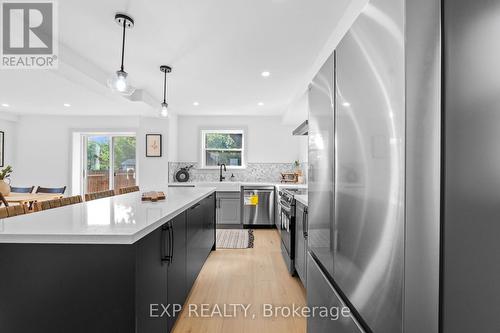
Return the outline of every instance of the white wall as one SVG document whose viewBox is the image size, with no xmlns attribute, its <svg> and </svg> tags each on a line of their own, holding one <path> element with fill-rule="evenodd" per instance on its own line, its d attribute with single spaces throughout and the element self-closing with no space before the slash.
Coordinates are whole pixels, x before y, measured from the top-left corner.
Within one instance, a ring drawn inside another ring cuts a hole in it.
<svg viewBox="0 0 500 333">
<path fill-rule="evenodd" d="M 4 115 L 0 113 L 0 131 L 4 132 L 4 166 L 11 165 L 15 170 L 16 166 L 15 164 L 16 148 L 16 144 L 15 144 L 17 129 L 17 118 Z"/>
<path fill-rule="evenodd" d="M 295 126 L 283 125 L 279 116 L 267 117 L 256 116 L 244 117 L 178 116 L 172 115 L 167 119 L 140 117 L 50 116 L 20 116 L 17 121 L 0 119 L 0 129 L 6 132 L 6 163 L 14 165 L 12 183 L 18 186 L 39 185 L 52 187 L 66 185 L 71 194 L 72 178 L 73 153 L 72 133 L 98 131 L 133 132 L 137 133 L 137 153 L 139 186 L 144 189 L 157 188 L 162 184 L 166 184 L 168 179 L 168 161 L 198 161 L 200 137 L 200 128 L 242 128 L 246 129 L 247 151 L 247 161 L 251 163 L 289 163 L 295 160 L 305 161 L 304 149 L 307 145 L 307 137 L 295 137 L 290 134 Z M 159 158 L 145 158 L 145 133 L 158 133 L 163 135 L 163 156 Z"/>
<path fill-rule="evenodd" d="M 177 153 L 178 161 L 193 162 L 199 161 L 200 157 L 201 129 L 245 129 L 246 133 L 247 162 L 252 163 L 290 163 L 298 159 L 300 155 L 300 144 L 307 138 L 292 136 L 294 126 L 282 124 L 282 118 L 278 116 L 178 116 L 178 140 Z"/>
<path fill-rule="evenodd" d="M 17 131 L 14 146 L 16 151 L 15 164 L 15 171 L 12 178 L 12 183 L 19 186 L 32 185 L 38 185 L 54 187 L 64 185 L 71 187 L 72 170 L 72 132 L 108 131 L 120 131 L 133 132 L 137 133 L 137 153 L 139 185 L 143 188 L 151 188 L 167 182 L 168 176 L 169 146 L 171 146 L 169 134 L 169 126 L 175 126 L 175 119 L 172 123 L 166 119 L 135 117 L 110 117 L 40 116 L 21 116 L 17 124 Z M 159 158 L 145 158 L 145 133 L 158 133 L 163 135 L 163 156 Z M 72 193 L 70 188 L 67 193 Z"/>
<path fill-rule="evenodd" d="M 175 115 L 169 119 L 151 118 L 141 118 L 137 134 L 138 136 L 137 143 L 138 147 L 139 175 L 139 182 L 142 189 L 158 189 L 158 185 L 168 183 L 168 162 L 175 158 L 175 151 L 172 152 L 172 157 L 171 154 L 170 148 L 174 143 L 171 141 L 176 141 L 174 137 L 169 133 L 174 132 L 175 135 L 176 120 Z M 162 134 L 162 157 L 145 157 L 145 135 L 148 133 L 153 133 Z"/>
</svg>

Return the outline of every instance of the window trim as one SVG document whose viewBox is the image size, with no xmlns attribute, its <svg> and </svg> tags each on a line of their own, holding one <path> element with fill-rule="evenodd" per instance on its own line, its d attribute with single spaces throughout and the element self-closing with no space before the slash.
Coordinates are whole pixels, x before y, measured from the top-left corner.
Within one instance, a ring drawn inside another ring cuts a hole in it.
<svg viewBox="0 0 500 333">
<path fill-rule="evenodd" d="M 240 128 L 236 129 L 201 129 L 200 147 L 200 169 L 219 169 L 219 166 L 206 166 L 206 150 L 227 151 L 241 151 L 241 166 L 226 166 L 227 169 L 246 169 L 246 133 L 245 129 Z M 242 145 L 241 149 L 232 148 L 230 149 L 207 149 L 205 146 L 205 140 L 206 134 L 211 134 L 211 133 L 234 134 L 242 134 Z"/>
</svg>

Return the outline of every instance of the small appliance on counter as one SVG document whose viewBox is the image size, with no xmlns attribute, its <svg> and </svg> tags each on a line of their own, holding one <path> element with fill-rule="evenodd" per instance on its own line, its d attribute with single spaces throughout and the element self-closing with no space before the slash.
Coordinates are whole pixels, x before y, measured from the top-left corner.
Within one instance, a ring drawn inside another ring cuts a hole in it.
<svg viewBox="0 0 500 333">
<path fill-rule="evenodd" d="M 189 180 L 190 176 L 189 172 L 192 167 L 193 169 L 194 165 L 189 165 L 191 166 L 186 166 L 179 169 L 175 174 L 175 180 L 178 182 L 186 182 Z"/>
</svg>

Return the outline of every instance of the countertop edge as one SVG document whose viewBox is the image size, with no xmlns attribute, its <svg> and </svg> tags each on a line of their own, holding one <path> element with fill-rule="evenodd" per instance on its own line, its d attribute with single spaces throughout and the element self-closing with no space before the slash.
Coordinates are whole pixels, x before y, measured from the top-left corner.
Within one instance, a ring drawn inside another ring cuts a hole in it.
<svg viewBox="0 0 500 333">
<path fill-rule="evenodd" d="M 200 187 L 207 191 L 206 192 L 190 201 L 173 212 L 163 217 L 157 221 L 149 225 L 132 235 L 80 235 L 58 234 L 51 235 L 43 234 L 21 234 L 17 235 L 9 234 L 4 235 L 0 234 L 0 244 L 58 244 L 77 245 L 81 244 L 98 245 L 130 245 L 135 243 L 165 223 L 189 208 L 196 203 L 208 197 L 217 191 L 212 187 Z"/>
<path fill-rule="evenodd" d="M 129 244 L 133 244 L 156 229 L 168 221 L 172 219 L 181 213 L 185 211 L 196 203 L 208 197 L 212 194 L 216 192 L 216 188 L 207 187 L 207 193 L 202 195 L 196 199 L 192 200 L 187 204 L 178 209 L 172 213 L 164 217 L 158 221 L 141 230 L 132 236 L 132 242 Z M 147 233 L 143 231 L 148 230 Z"/>
<path fill-rule="evenodd" d="M 307 207 L 308 207 L 308 199 L 307 195 L 296 195 L 294 196 L 295 200 L 299 202 Z"/>
</svg>

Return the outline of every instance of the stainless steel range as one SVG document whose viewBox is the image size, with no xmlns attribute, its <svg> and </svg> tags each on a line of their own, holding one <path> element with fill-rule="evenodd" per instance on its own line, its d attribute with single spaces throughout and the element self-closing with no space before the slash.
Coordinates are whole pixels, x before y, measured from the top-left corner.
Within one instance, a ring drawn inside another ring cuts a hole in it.
<svg viewBox="0 0 500 333">
<path fill-rule="evenodd" d="M 280 199 L 280 226 L 279 224 L 281 239 L 281 251 L 287 267 L 292 276 L 295 272 L 294 264 L 295 250 L 295 246 L 294 242 L 295 238 L 295 212 L 296 202 L 294 196 L 297 195 L 307 194 L 307 189 L 303 188 L 286 188 L 279 191 Z"/>
</svg>

